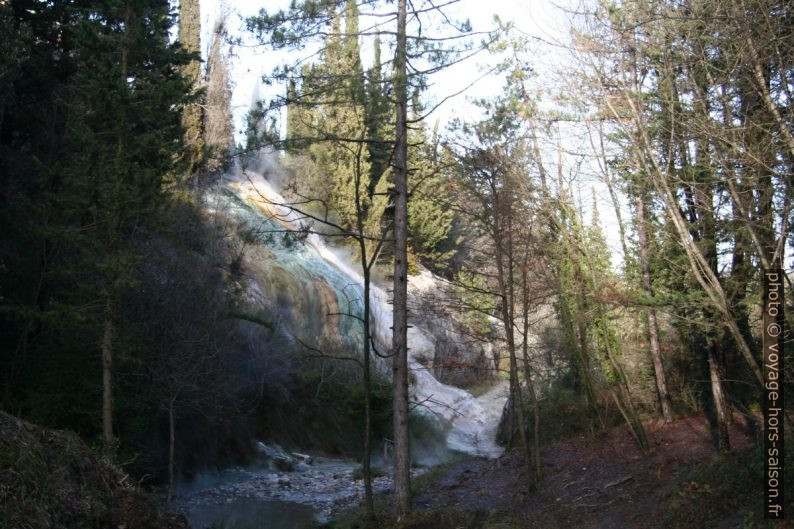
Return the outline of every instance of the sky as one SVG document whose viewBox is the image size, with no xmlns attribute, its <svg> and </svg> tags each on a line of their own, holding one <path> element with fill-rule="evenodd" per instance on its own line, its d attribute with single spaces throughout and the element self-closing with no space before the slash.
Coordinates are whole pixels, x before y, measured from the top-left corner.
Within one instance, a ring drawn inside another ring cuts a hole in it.
<svg viewBox="0 0 794 529">
<path fill-rule="evenodd" d="M 497 15 L 503 20 L 512 21 L 518 30 L 532 37 L 538 48 L 538 53 L 533 59 L 533 65 L 539 72 L 552 70 L 564 53 L 556 51 L 554 45 L 542 43 L 564 42 L 567 34 L 566 16 L 563 10 L 555 6 L 551 0 L 463 0 L 445 10 L 453 18 L 470 20 L 475 31 L 494 28 L 493 16 Z M 243 116 L 250 106 L 253 96 L 257 91 L 261 97 L 268 98 L 275 91 L 284 91 L 283 87 L 266 87 L 258 83 L 262 75 L 268 72 L 287 56 L 256 45 L 245 33 L 240 21 L 242 17 L 255 14 L 263 7 L 270 11 L 287 6 L 289 1 L 283 0 L 255 1 L 249 0 L 223 0 L 231 14 L 230 20 L 231 32 L 247 38 L 249 46 L 236 46 L 233 51 L 233 76 L 234 88 L 233 102 L 238 133 L 243 124 Z M 472 106 L 467 101 L 473 98 L 489 96 L 499 92 L 502 83 L 498 77 L 490 76 L 477 80 L 483 76 L 483 69 L 494 62 L 494 58 L 483 53 L 473 59 L 443 71 L 433 77 L 427 96 L 429 100 L 439 100 L 474 82 L 473 86 L 463 94 L 449 100 L 432 115 L 432 120 L 439 119 L 442 124 L 465 111 L 472 112 Z M 203 36 L 202 46 L 206 55 L 210 33 L 219 12 L 220 0 L 201 0 Z M 364 63 L 370 60 L 371 46 L 364 42 L 362 49 Z"/>
<path fill-rule="evenodd" d="M 444 10 L 450 17 L 458 20 L 469 19 L 474 31 L 486 31 L 495 27 L 494 16 L 513 23 L 517 31 L 530 39 L 532 52 L 530 58 L 538 90 L 544 91 L 544 97 L 550 99 L 560 94 L 554 90 L 564 90 L 564 72 L 571 60 L 565 45 L 568 39 L 571 16 L 575 0 L 463 0 Z M 284 86 L 265 86 L 260 78 L 289 56 L 284 52 L 276 52 L 255 44 L 243 27 L 242 18 L 255 14 L 263 7 L 270 11 L 286 7 L 289 0 L 254 1 L 250 0 L 223 0 L 229 13 L 229 33 L 242 36 L 245 44 L 232 48 L 233 110 L 238 141 L 243 137 L 245 115 L 256 96 L 266 100 L 285 91 Z M 441 131 L 452 118 L 475 119 L 479 112 L 473 103 L 475 99 L 494 96 L 502 90 L 503 78 L 483 74 L 499 59 L 484 52 L 474 57 L 431 77 L 425 101 L 426 108 L 472 84 L 465 92 L 447 100 L 430 115 L 428 122 L 432 128 L 437 120 Z M 584 214 L 588 219 L 592 212 L 592 204 L 597 204 L 609 247 L 613 250 L 613 266 L 618 267 L 622 261 L 616 219 L 611 201 L 605 187 L 597 177 L 587 175 L 597 172 L 593 160 L 585 160 L 578 190 Z M 203 37 L 202 45 L 205 55 L 209 44 L 209 37 L 220 10 L 220 0 L 201 0 Z M 568 127 L 559 133 L 566 150 L 582 152 L 583 140 L 575 128 Z M 362 42 L 362 53 L 365 66 L 371 59 L 371 43 Z M 576 156 L 570 155 L 566 160 L 567 165 L 574 166 Z M 548 164 L 554 163 L 557 154 L 550 153 Z M 366 21 L 362 19 L 360 26 L 365 27 Z M 628 218 L 628 209 L 623 216 Z"/>
</svg>

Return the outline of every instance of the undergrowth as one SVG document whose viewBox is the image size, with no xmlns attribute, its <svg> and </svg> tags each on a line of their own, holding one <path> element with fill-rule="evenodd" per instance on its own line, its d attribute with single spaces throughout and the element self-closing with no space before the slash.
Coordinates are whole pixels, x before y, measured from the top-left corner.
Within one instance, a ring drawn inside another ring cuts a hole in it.
<svg viewBox="0 0 794 529">
<path fill-rule="evenodd" d="M 677 480 L 676 488 L 672 495 L 665 527 L 672 529 L 680 529 L 724 527 L 738 527 L 742 529 L 759 529 L 789 527 L 794 527 L 794 524 L 782 525 L 778 522 L 764 520 L 763 491 L 764 460 L 762 448 L 758 447 L 750 452 L 740 453 L 717 454 L 708 461 L 681 474 Z M 785 477 L 784 489 L 788 491 L 794 490 L 794 477 L 790 471 Z M 788 461 L 794 460 L 794 451 L 790 442 L 785 452 Z"/>
</svg>

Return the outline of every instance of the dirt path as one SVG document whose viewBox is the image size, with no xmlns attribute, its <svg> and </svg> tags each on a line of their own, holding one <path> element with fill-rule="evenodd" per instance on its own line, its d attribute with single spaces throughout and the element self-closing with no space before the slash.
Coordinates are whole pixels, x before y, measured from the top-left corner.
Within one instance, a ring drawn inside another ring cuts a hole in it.
<svg viewBox="0 0 794 529">
<path fill-rule="evenodd" d="M 453 465 L 436 481 L 423 487 L 415 497 L 416 509 L 480 512 L 508 511 L 513 513 L 513 523 L 527 528 L 628 529 L 662 529 L 677 474 L 709 459 L 715 451 L 707 420 L 701 414 L 679 419 L 668 425 L 660 421 L 645 424 L 651 445 L 650 453 L 644 458 L 624 428 L 617 428 L 596 439 L 580 437 L 558 442 L 544 448 L 543 455 L 545 481 L 537 492 L 530 495 L 523 493 L 523 458 L 514 452 L 495 460 L 468 460 Z M 750 422 L 737 419 L 731 431 L 732 445 L 736 451 L 748 450 L 752 445 L 756 435 Z"/>
</svg>

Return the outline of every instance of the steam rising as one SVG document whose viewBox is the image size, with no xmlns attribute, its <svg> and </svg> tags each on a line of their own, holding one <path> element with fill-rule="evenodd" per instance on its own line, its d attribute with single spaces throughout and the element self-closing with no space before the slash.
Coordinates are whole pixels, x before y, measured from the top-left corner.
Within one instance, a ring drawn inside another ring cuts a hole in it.
<svg viewBox="0 0 794 529">
<path fill-rule="evenodd" d="M 505 385 L 501 384 L 477 399 L 465 390 L 444 384 L 435 379 L 431 371 L 419 363 L 418 358 L 433 358 L 435 346 L 432 337 L 419 321 L 412 321 L 408 331 L 409 367 L 413 376 L 410 396 L 414 404 L 414 411 L 431 419 L 444 431 L 447 448 L 477 456 L 496 457 L 504 451 L 495 441 L 497 428 L 507 397 Z M 279 192 L 278 187 L 283 178 L 283 171 L 271 152 L 258 157 L 257 163 L 228 177 L 231 187 L 240 199 L 262 215 L 262 221 L 276 222 L 285 229 L 299 231 L 305 228 L 301 214 L 291 207 Z M 315 255 L 301 254 L 302 261 L 290 260 L 289 272 L 295 276 L 311 278 L 315 281 L 323 281 L 334 289 L 339 303 L 362 310 L 363 279 L 357 268 L 341 251 L 329 247 L 318 233 L 308 233 L 304 241 Z M 373 284 L 371 290 L 371 309 L 372 333 L 379 350 L 388 352 L 391 342 L 392 312 L 388 293 L 380 286 Z M 290 304 L 295 307 L 310 307 L 314 301 L 305 299 L 306 289 L 292 287 L 285 293 L 292 297 Z M 390 371 L 385 362 L 375 362 L 375 366 L 386 376 Z M 351 325 L 340 322 L 339 333 L 352 332 Z M 279 260 L 258 263 L 260 267 L 279 266 Z M 261 290 L 271 289 L 274 285 L 256 285 Z M 353 318 L 340 318 L 353 320 L 360 330 L 360 323 Z M 268 270 L 263 270 L 263 276 L 268 276 Z"/>
</svg>

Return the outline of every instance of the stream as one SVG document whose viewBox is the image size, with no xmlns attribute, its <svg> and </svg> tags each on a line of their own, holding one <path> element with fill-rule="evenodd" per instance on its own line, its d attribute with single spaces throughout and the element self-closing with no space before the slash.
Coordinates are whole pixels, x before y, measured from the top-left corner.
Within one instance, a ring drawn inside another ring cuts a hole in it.
<svg viewBox="0 0 794 529">
<path fill-rule="evenodd" d="M 211 475 L 206 474 L 181 488 L 172 508 L 176 512 L 186 516 L 193 529 L 213 528 L 234 529 L 301 529 L 325 522 L 362 502 L 364 494 L 363 481 L 353 476 L 360 465 L 357 461 L 325 458 L 311 458 L 311 464 L 298 463 L 293 471 L 280 471 L 268 465 L 257 465 L 245 468 L 235 467 Z M 373 489 L 376 494 L 385 493 L 392 488 L 392 478 L 388 475 L 373 478 Z M 422 475 L 428 468 L 417 468 L 412 471 L 413 476 Z"/>
</svg>

